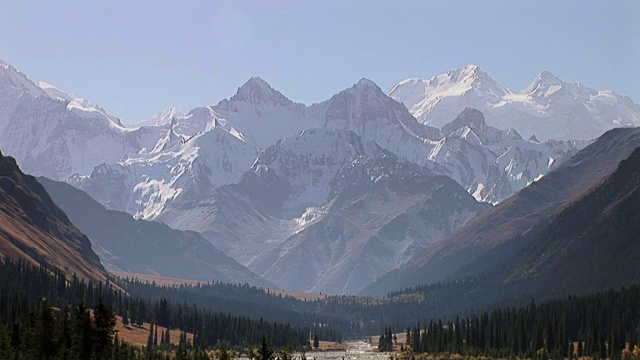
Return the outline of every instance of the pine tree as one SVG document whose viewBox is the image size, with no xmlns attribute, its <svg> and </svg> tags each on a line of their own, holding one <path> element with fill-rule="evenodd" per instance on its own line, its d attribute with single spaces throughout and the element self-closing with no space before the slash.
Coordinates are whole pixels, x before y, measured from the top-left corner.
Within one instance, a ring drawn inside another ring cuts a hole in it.
<svg viewBox="0 0 640 360">
<path fill-rule="evenodd" d="M 71 322 L 69 308 L 66 304 L 58 312 L 57 319 L 57 323 L 55 333 L 55 341 L 58 347 L 57 357 L 61 359 L 67 359 L 70 357 L 72 341 L 71 334 Z"/>
<path fill-rule="evenodd" d="M 98 358 L 102 359 L 109 355 L 113 341 L 114 328 L 116 324 L 116 318 L 115 313 L 111 310 L 111 305 L 105 304 L 100 297 L 94 308 L 95 337 L 94 348 L 94 352 Z"/>
<path fill-rule="evenodd" d="M 129 323 L 130 325 L 128 311 L 125 310 L 122 314 L 122 322 L 124 327 L 128 327 Z"/>
<path fill-rule="evenodd" d="M 267 338 L 263 336 L 262 338 L 262 342 L 260 348 L 258 348 L 257 360 L 273 360 L 274 358 L 274 350 Z"/>
<path fill-rule="evenodd" d="M 94 326 L 88 309 L 84 303 L 79 303 L 74 312 L 74 317 L 72 327 L 72 352 L 77 359 L 90 359 L 92 355 L 93 345 L 93 338 L 92 334 Z"/>
</svg>

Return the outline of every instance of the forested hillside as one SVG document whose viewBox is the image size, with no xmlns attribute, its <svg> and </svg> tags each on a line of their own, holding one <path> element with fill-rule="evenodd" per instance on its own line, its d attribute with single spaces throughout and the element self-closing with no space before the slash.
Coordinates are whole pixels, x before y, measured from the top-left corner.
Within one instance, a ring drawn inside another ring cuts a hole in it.
<svg viewBox="0 0 640 360">
<path fill-rule="evenodd" d="M 0 265 L 0 359 L 18 358 L 53 359 L 82 358 L 110 359 L 114 353 L 122 351 L 122 358 L 154 358 L 160 350 L 157 331 L 149 334 L 149 341 L 145 349 L 135 349 L 115 341 L 114 327 L 116 314 L 121 317 L 126 326 L 141 326 L 146 323 L 153 329 L 162 326 L 177 332 L 187 332 L 195 334 L 193 341 L 188 341 L 183 335 L 177 349 L 195 354 L 222 344 L 240 349 L 252 348 L 261 344 L 263 338 L 267 338 L 276 347 L 288 346 L 299 348 L 307 345 L 308 330 L 282 323 L 251 319 L 245 316 L 231 315 L 163 298 L 153 301 L 129 295 L 107 283 L 88 283 L 74 276 L 68 281 L 60 270 L 34 266 L 23 261 L 14 262 L 6 258 Z M 328 334 L 335 337 L 326 340 L 340 340 L 341 334 L 328 328 L 320 336 Z"/>
</svg>

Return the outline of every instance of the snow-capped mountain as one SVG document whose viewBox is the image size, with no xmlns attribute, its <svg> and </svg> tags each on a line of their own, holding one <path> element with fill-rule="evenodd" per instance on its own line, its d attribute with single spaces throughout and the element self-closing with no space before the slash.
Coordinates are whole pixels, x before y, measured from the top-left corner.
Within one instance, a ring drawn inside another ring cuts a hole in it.
<svg viewBox="0 0 640 360">
<path fill-rule="evenodd" d="M 303 130 L 310 127 L 314 127 L 315 122 L 308 117 L 306 105 L 294 103 L 272 87 L 262 79 L 258 77 L 253 77 L 237 90 L 236 94 L 229 99 L 222 100 L 213 108 L 220 117 L 225 119 L 250 142 L 262 149 L 272 145 L 280 139 L 297 135 Z"/>
<path fill-rule="evenodd" d="M 237 90 L 237 94 L 215 106 L 197 108 L 182 116 L 173 113 L 170 123 L 138 129 L 156 129 L 159 133 L 158 141 L 115 163 L 99 165 L 90 176 L 77 176 L 71 181 L 110 208 L 129 212 L 139 218 L 152 219 L 163 213 L 166 204 L 188 193 L 195 197 L 208 196 L 215 187 L 239 181 L 243 172 L 250 168 L 259 152 L 283 137 L 293 137 L 308 128 L 329 127 L 344 130 L 350 130 L 392 152 L 402 159 L 427 167 L 440 174 L 449 175 L 480 201 L 498 202 L 542 176 L 566 157 L 576 152 L 581 144 L 566 142 L 545 142 L 524 140 L 513 130 L 500 131 L 485 124 L 481 113 L 472 111 L 442 128 L 442 130 L 417 123 L 404 106 L 385 95 L 372 81 L 364 79 L 324 102 L 307 107 L 290 101 L 260 78 L 253 78 Z M 207 142 L 212 135 L 206 134 L 214 129 L 226 138 L 225 142 Z M 191 164 L 206 164 L 205 169 Z"/>
<path fill-rule="evenodd" d="M 172 123 L 164 132 L 164 136 L 160 138 L 151 151 L 144 150 L 139 154 L 133 155 L 113 164 L 101 164 L 94 169 L 90 176 L 77 176 L 70 179 L 71 184 L 87 192 L 94 198 L 111 209 L 125 211 L 140 218 L 153 219 L 162 213 L 166 204 L 180 196 L 188 198 L 208 195 L 219 186 L 237 182 L 257 156 L 255 148 L 239 136 L 223 128 L 214 117 L 205 130 L 187 139 L 176 132 L 177 123 Z"/>
<path fill-rule="evenodd" d="M 403 103 L 416 118 L 421 123 L 437 127 L 443 126 L 464 109 L 468 107 L 476 108 L 484 113 L 489 125 L 502 129 L 513 128 L 527 138 L 533 135 L 542 140 L 592 140 L 611 128 L 625 126 L 640 126 L 640 107 L 629 98 L 609 90 L 599 91 L 588 88 L 578 83 L 567 83 L 557 78 L 547 71 L 543 71 L 530 85 L 520 92 L 515 92 L 503 86 L 475 65 L 468 65 L 428 79 L 408 79 L 400 82 L 390 91 L 389 96 Z"/>
<path fill-rule="evenodd" d="M 296 137 L 284 139 L 264 151 L 239 183 L 220 187 L 209 197 L 181 197 L 168 206 L 158 219 L 173 227 L 200 231 L 215 245 L 266 279 L 288 289 L 334 293 L 349 293 L 361 288 L 401 264 L 428 244 L 439 240 L 488 206 L 477 202 L 456 183 L 447 177 L 437 176 L 425 167 L 402 161 L 370 140 L 364 140 L 353 132 L 326 127 L 306 130 Z"/>
<path fill-rule="evenodd" d="M 476 109 L 466 108 L 453 121 L 441 127 L 443 138 L 431 149 L 428 159 L 442 165 L 445 169 L 445 174 L 453 178 L 478 200 L 496 203 L 506 198 L 540 178 L 589 143 L 585 141 L 549 141 L 542 143 L 535 139 L 525 140 L 513 129 L 501 130 L 488 126 L 482 113 Z"/>
<path fill-rule="evenodd" d="M 0 146 L 5 153 L 14 156 L 25 172 L 57 179 L 65 179 L 74 174 L 89 174 L 95 166 L 101 163 L 110 163 L 118 161 L 127 153 L 138 152 L 140 148 L 149 147 L 148 143 L 154 143 L 161 131 L 156 128 L 145 128 L 134 130 L 124 128 L 118 119 L 92 103 L 44 83 L 37 85 L 20 72 L 7 63 L 0 61 Z"/>
</svg>

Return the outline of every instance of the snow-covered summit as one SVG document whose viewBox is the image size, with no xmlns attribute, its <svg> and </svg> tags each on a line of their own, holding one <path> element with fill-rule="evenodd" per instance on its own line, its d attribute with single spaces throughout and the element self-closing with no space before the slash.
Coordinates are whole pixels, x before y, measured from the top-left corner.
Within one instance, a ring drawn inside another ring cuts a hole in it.
<svg viewBox="0 0 640 360">
<path fill-rule="evenodd" d="M 393 98 L 403 103 L 415 117 L 419 118 L 436 110 L 435 105 L 443 102 L 447 102 L 452 98 L 463 98 L 469 107 L 474 107 L 483 98 L 497 100 L 512 92 L 497 82 L 477 65 L 468 65 L 461 68 L 454 69 L 444 74 L 434 76 L 427 80 L 423 80 L 415 78 L 402 81 L 393 88 L 389 94 Z M 442 116 L 451 119 L 463 109 L 456 111 L 443 112 Z M 444 123 L 434 121 L 428 124 L 440 128 Z"/>
<path fill-rule="evenodd" d="M 403 103 L 420 123 L 441 127 L 452 119 L 465 108 L 470 107 L 478 109 L 484 113 L 488 125 L 503 129 L 513 128 L 526 137 L 535 135 L 542 140 L 554 139 L 559 140 L 577 139 L 584 140 L 595 138 L 611 128 L 621 126 L 640 126 L 640 107 L 627 97 L 619 95 L 612 91 L 598 91 L 577 83 L 564 82 L 548 71 L 542 71 L 530 85 L 520 92 L 514 92 L 499 83 L 475 65 L 471 65 L 434 76 L 427 80 L 409 79 L 400 82 L 390 91 L 389 96 Z"/>
</svg>

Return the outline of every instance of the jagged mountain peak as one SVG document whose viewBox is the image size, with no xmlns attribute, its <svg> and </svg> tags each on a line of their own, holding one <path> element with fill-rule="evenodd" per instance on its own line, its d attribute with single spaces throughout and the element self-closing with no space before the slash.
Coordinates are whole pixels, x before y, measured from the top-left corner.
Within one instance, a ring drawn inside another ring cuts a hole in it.
<svg viewBox="0 0 640 360">
<path fill-rule="evenodd" d="M 244 84 L 250 86 L 255 86 L 270 87 L 270 86 L 265 80 L 258 76 L 253 76 Z"/>
<path fill-rule="evenodd" d="M 523 140 L 519 133 L 514 129 L 510 128 L 505 130 L 500 130 L 486 124 L 484 114 L 480 111 L 474 108 L 467 107 L 451 122 L 442 127 L 442 133 L 448 136 L 454 134 L 467 139 L 469 134 L 467 130 L 471 130 L 478 138 L 485 145 L 492 143 L 496 143 L 506 139 L 517 140 Z"/>
<path fill-rule="evenodd" d="M 562 85 L 567 83 L 557 77 L 548 70 L 543 70 L 534 80 L 530 85 L 520 92 L 522 94 L 531 94 L 537 90 L 541 87 L 547 87 L 551 85 Z"/>
<path fill-rule="evenodd" d="M 246 102 L 254 105 L 265 104 L 287 106 L 294 103 L 281 93 L 270 86 L 266 81 L 259 77 L 252 77 L 244 84 L 238 88 L 237 93 L 228 101 L 233 102 Z M 226 101 L 224 99 L 219 105 Z"/>
<path fill-rule="evenodd" d="M 471 64 L 458 68 L 452 69 L 446 73 L 453 79 L 460 80 L 466 78 L 477 78 L 482 76 L 487 75 L 478 65 Z"/>
<path fill-rule="evenodd" d="M 356 88 L 371 88 L 380 89 L 377 84 L 373 81 L 365 77 L 362 77 L 355 85 Z"/>
<path fill-rule="evenodd" d="M 463 127 L 468 127 L 472 129 L 480 130 L 484 130 L 486 128 L 486 124 L 484 116 L 482 112 L 474 108 L 467 107 L 452 121 L 442 127 L 443 133 L 449 134 Z"/>
<path fill-rule="evenodd" d="M 332 96 L 332 98 L 324 102 L 327 103 L 337 101 L 350 101 L 354 100 L 360 103 L 364 100 L 370 105 L 377 104 L 387 104 L 394 103 L 393 98 L 386 94 L 374 81 L 362 76 L 360 80 L 350 87 Z"/>
<path fill-rule="evenodd" d="M 543 70 L 530 85 L 523 90 L 520 94 L 529 96 L 547 98 L 563 94 L 567 96 L 567 99 L 571 99 L 574 96 L 589 98 L 598 94 L 598 91 L 587 87 L 578 82 L 567 82 L 557 77 L 547 70 Z"/>
<path fill-rule="evenodd" d="M 445 82 L 450 83 L 465 83 L 469 85 L 476 84 L 476 87 L 480 85 L 486 86 L 491 85 L 500 88 L 506 93 L 506 89 L 501 85 L 487 73 L 481 69 L 478 65 L 466 65 L 466 66 L 450 70 L 445 74 L 433 76 L 428 83 L 431 85 L 437 85 Z"/>
<path fill-rule="evenodd" d="M 352 86 L 340 92 L 332 97 L 332 99 L 338 98 L 342 98 L 346 96 L 359 98 L 361 96 L 366 94 L 368 96 L 374 95 L 376 97 L 387 97 L 377 84 L 373 81 L 365 77 L 363 77 Z"/>
<path fill-rule="evenodd" d="M 538 76 L 537 78 L 543 80 L 553 79 L 557 79 L 551 72 L 547 70 L 543 70 Z"/>
</svg>

